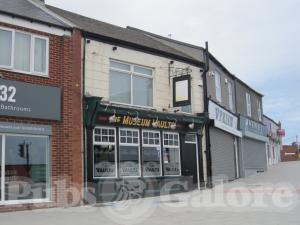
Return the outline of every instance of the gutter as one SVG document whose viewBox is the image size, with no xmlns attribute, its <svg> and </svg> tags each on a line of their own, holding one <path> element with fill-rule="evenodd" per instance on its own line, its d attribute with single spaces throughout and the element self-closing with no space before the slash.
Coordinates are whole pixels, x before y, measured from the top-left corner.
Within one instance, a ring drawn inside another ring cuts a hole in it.
<svg viewBox="0 0 300 225">
<path fill-rule="evenodd" d="M 147 53 L 151 53 L 155 55 L 167 57 L 171 59 L 176 59 L 179 61 L 186 62 L 184 63 L 189 63 L 194 66 L 203 68 L 205 65 L 203 62 L 182 56 L 170 53 L 160 50 L 149 47 L 144 46 L 126 41 L 109 37 L 102 35 L 84 31 L 81 31 L 85 33 L 85 36 L 97 41 L 100 41 L 105 43 L 119 45 L 117 46 L 128 48 L 128 47 L 134 50 L 138 50 L 143 51 Z"/>
</svg>

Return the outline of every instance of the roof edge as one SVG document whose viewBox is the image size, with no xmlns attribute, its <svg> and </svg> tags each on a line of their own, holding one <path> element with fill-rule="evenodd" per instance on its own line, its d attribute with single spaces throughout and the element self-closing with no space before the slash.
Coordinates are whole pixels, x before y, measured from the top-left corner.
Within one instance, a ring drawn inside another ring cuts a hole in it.
<svg viewBox="0 0 300 225">
<path fill-rule="evenodd" d="M 186 57 L 175 54 L 170 53 L 160 50 L 153 48 L 147 47 L 142 45 L 136 44 L 119 39 L 114 38 L 103 35 L 98 34 L 82 30 L 83 34 L 87 37 L 88 37 L 103 41 L 108 43 L 119 44 L 122 46 L 126 47 L 130 47 L 134 49 L 143 50 L 146 52 L 153 53 L 155 53 L 160 56 L 170 57 L 172 59 L 176 59 L 183 62 L 189 63 L 192 65 L 203 68 L 204 67 L 204 63 L 200 61 L 191 59 Z"/>
<path fill-rule="evenodd" d="M 59 25 L 48 22 L 43 21 L 36 19 L 25 16 L 20 15 L 13 13 L 5 11 L 2 11 L 0 8 L 0 14 L 2 14 L 17 18 L 24 19 L 22 20 L 27 20 L 31 22 L 34 21 L 41 24 L 54 27 L 64 30 L 68 30 L 70 31 L 74 28 L 67 26 Z"/>
<path fill-rule="evenodd" d="M 279 122 L 275 122 L 275 120 L 268 116 L 264 114 L 263 113 L 263 117 L 267 118 L 269 120 L 278 126 L 279 126 L 280 120 Z"/>
<path fill-rule="evenodd" d="M 37 1 L 31 0 L 27 0 L 28 2 L 37 7 L 43 11 L 57 20 L 62 23 L 73 28 L 77 26 L 70 21 L 58 15 L 49 9 L 47 8 L 45 4 L 38 3 Z"/>
</svg>

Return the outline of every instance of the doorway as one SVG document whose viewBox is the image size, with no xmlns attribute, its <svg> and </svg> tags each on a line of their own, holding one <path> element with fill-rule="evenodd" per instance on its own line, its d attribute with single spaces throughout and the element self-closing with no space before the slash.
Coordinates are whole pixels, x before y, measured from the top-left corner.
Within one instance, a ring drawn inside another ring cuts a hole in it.
<svg viewBox="0 0 300 225">
<path fill-rule="evenodd" d="M 198 172 L 199 170 L 197 148 L 198 148 L 197 143 L 197 138 L 196 134 L 192 133 L 188 133 L 184 135 L 182 143 L 182 176 L 190 177 L 192 180 L 192 185 L 193 189 L 199 188 L 199 184 L 198 179 L 199 181 L 199 176 Z"/>
</svg>

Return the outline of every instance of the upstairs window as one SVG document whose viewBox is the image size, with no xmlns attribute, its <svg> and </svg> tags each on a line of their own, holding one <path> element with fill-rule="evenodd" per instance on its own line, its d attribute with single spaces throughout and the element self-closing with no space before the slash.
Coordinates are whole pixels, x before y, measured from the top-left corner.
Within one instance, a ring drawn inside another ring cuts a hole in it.
<svg viewBox="0 0 300 225">
<path fill-rule="evenodd" d="M 233 98 L 232 83 L 230 82 L 228 82 L 228 90 L 229 104 L 229 108 L 232 112 L 233 110 Z"/>
<path fill-rule="evenodd" d="M 122 103 L 132 105 L 148 107 L 153 107 L 153 73 L 152 69 L 135 65 L 118 62 L 114 61 L 110 61 L 110 74 L 109 87 L 110 101 L 118 103 Z"/>
<path fill-rule="evenodd" d="M 215 74 L 215 84 L 216 96 L 216 100 L 219 102 L 223 101 L 222 100 L 221 93 L 221 78 L 219 73 L 217 71 Z"/>
<path fill-rule="evenodd" d="M 258 113 L 258 120 L 261 121 L 262 121 L 262 112 L 261 103 L 258 99 L 257 101 Z"/>
<path fill-rule="evenodd" d="M 252 115 L 252 110 L 251 101 L 251 97 L 249 93 L 246 93 L 246 102 L 247 112 L 247 116 L 251 117 Z"/>
<path fill-rule="evenodd" d="M 48 38 L 38 36 L 30 34 L 9 29 L 0 28 L 0 50 L 1 48 L 0 57 L 0 67 L 8 69 L 12 69 L 13 71 L 32 74 L 46 76 L 48 75 L 48 62 L 49 42 Z"/>
</svg>

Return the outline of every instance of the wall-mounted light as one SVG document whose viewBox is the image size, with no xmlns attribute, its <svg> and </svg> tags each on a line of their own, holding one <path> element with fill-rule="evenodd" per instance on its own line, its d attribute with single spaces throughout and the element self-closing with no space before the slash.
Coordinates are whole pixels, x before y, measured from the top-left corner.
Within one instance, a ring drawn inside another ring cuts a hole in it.
<svg viewBox="0 0 300 225">
<path fill-rule="evenodd" d="M 174 130 L 177 128 L 177 120 L 175 120 L 175 122 L 170 125 L 170 127 L 173 131 Z"/>
<path fill-rule="evenodd" d="M 110 116 L 109 119 L 109 123 L 115 123 L 116 121 L 116 114 L 115 116 L 116 112 L 117 111 L 114 111 L 114 115 Z"/>
<path fill-rule="evenodd" d="M 86 43 L 89 44 L 90 44 L 91 41 L 90 40 L 86 40 Z"/>
<path fill-rule="evenodd" d="M 157 117 L 156 121 L 153 122 L 152 125 L 153 128 L 157 128 L 158 126 L 158 119 Z"/>
<path fill-rule="evenodd" d="M 225 78 L 225 84 L 228 84 L 228 80 L 229 79 Z"/>
<path fill-rule="evenodd" d="M 193 123 L 195 122 L 191 123 L 188 125 L 189 129 L 193 130 L 195 127 L 195 123 Z"/>
<path fill-rule="evenodd" d="M 118 48 L 119 47 L 115 46 L 111 49 L 114 51 L 116 51 Z"/>
</svg>

